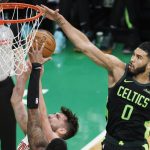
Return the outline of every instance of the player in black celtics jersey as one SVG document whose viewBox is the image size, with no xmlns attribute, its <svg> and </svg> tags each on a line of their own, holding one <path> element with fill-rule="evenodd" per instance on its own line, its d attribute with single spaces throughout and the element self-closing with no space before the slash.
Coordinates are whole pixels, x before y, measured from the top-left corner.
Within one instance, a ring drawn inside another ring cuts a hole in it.
<svg viewBox="0 0 150 150">
<path fill-rule="evenodd" d="M 148 145 L 146 139 L 149 135 L 150 129 L 150 42 L 146 42 L 141 44 L 134 52 L 129 65 L 127 65 L 116 57 L 111 55 L 105 54 L 92 43 L 88 39 L 85 35 L 75 28 L 60 14 L 59 15 L 59 10 L 54 11 L 42 5 L 43 10 L 45 14 L 48 19 L 56 21 L 63 31 L 76 47 L 76 48 L 80 50 L 92 60 L 97 64 L 104 67 L 108 70 L 108 76 L 109 94 L 107 107 L 108 109 L 108 121 L 106 129 L 107 133 L 103 146 L 103 150 L 144 150 L 148 149 Z"/>
<path fill-rule="evenodd" d="M 148 145 L 146 140 L 149 136 L 150 132 L 150 115 L 149 117 L 150 111 L 150 42 L 144 42 L 137 48 L 135 50 L 128 65 L 118 66 L 118 74 L 116 82 L 111 86 L 109 88 L 109 93 L 107 106 L 108 112 L 108 122 L 106 127 L 107 133 L 106 138 L 104 142 L 104 150 L 120 150 L 124 149 L 131 150 L 149 150 Z M 109 74 L 109 80 L 110 76 L 115 82 L 116 75 L 117 74 L 113 73 L 114 77 Z M 123 62 L 121 62 L 117 65 L 119 65 Z"/>
</svg>

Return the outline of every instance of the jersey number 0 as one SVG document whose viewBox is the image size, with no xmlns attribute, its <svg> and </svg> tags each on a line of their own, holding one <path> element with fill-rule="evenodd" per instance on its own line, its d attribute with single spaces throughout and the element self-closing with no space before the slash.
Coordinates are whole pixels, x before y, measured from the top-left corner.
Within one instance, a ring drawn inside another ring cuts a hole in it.
<svg viewBox="0 0 150 150">
<path fill-rule="evenodd" d="M 124 120 L 129 120 L 133 111 L 133 106 L 129 105 L 125 105 L 125 106 L 122 113 L 121 118 Z"/>
</svg>

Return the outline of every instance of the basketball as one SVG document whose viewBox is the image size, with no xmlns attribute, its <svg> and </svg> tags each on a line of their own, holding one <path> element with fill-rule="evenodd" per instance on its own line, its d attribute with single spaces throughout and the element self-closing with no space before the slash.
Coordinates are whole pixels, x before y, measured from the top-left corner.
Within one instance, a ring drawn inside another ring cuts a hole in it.
<svg viewBox="0 0 150 150">
<path fill-rule="evenodd" d="M 42 46 L 44 42 L 43 52 L 41 53 L 43 53 L 43 57 L 45 58 L 50 57 L 53 53 L 55 49 L 56 45 L 56 44 L 55 40 L 53 36 L 49 31 L 41 29 L 37 30 L 35 37 L 33 41 L 32 45 L 35 50 L 36 46 L 36 40 L 38 44 L 38 48 L 39 50 Z"/>
</svg>

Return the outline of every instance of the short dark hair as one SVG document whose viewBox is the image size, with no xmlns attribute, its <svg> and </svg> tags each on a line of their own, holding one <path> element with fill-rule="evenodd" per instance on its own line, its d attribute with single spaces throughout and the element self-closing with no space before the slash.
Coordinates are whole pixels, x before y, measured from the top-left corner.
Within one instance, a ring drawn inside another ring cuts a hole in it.
<svg viewBox="0 0 150 150">
<path fill-rule="evenodd" d="M 67 118 L 67 122 L 66 120 L 67 124 L 67 129 L 68 131 L 67 132 L 63 137 L 64 140 L 68 139 L 72 137 L 77 133 L 79 127 L 78 120 L 78 119 L 75 113 L 74 115 L 73 112 L 69 109 L 63 106 L 62 108 L 61 106 L 61 111 Z"/>
<path fill-rule="evenodd" d="M 144 42 L 137 47 L 141 49 L 147 53 L 149 58 L 150 58 L 150 42 Z"/>
</svg>

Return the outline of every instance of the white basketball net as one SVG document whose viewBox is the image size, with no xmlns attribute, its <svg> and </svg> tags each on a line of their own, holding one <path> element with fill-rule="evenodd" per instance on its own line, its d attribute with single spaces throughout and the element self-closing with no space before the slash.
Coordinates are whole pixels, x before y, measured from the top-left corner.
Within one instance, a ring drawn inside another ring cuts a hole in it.
<svg viewBox="0 0 150 150">
<path fill-rule="evenodd" d="M 36 33 L 35 31 L 37 30 L 43 18 L 41 17 L 39 18 L 29 22 L 25 22 L 12 24 L 6 24 L 0 25 L 0 81 L 6 78 L 7 76 L 18 75 L 22 74 L 23 71 L 26 71 L 27 67 L 26 62 L 26 58 L 29 50 L 31 46 Z M 3 20 L 8 20 L 6 19 L 13 20 L 19 20 L 19 14 L 20 10 L 18 8 L 14 8 L 13 11 L 11 18 L 8 18 L 6 11 L 1 8 L 0 11 L 0 19 Z M 36 11 L 31 9 L 32 8 L 26 8 L 25 13 L 26 13 L 23 19 L 25 18 L 29 18 L 36 15 L 37 12 Z"/>
</svg>

